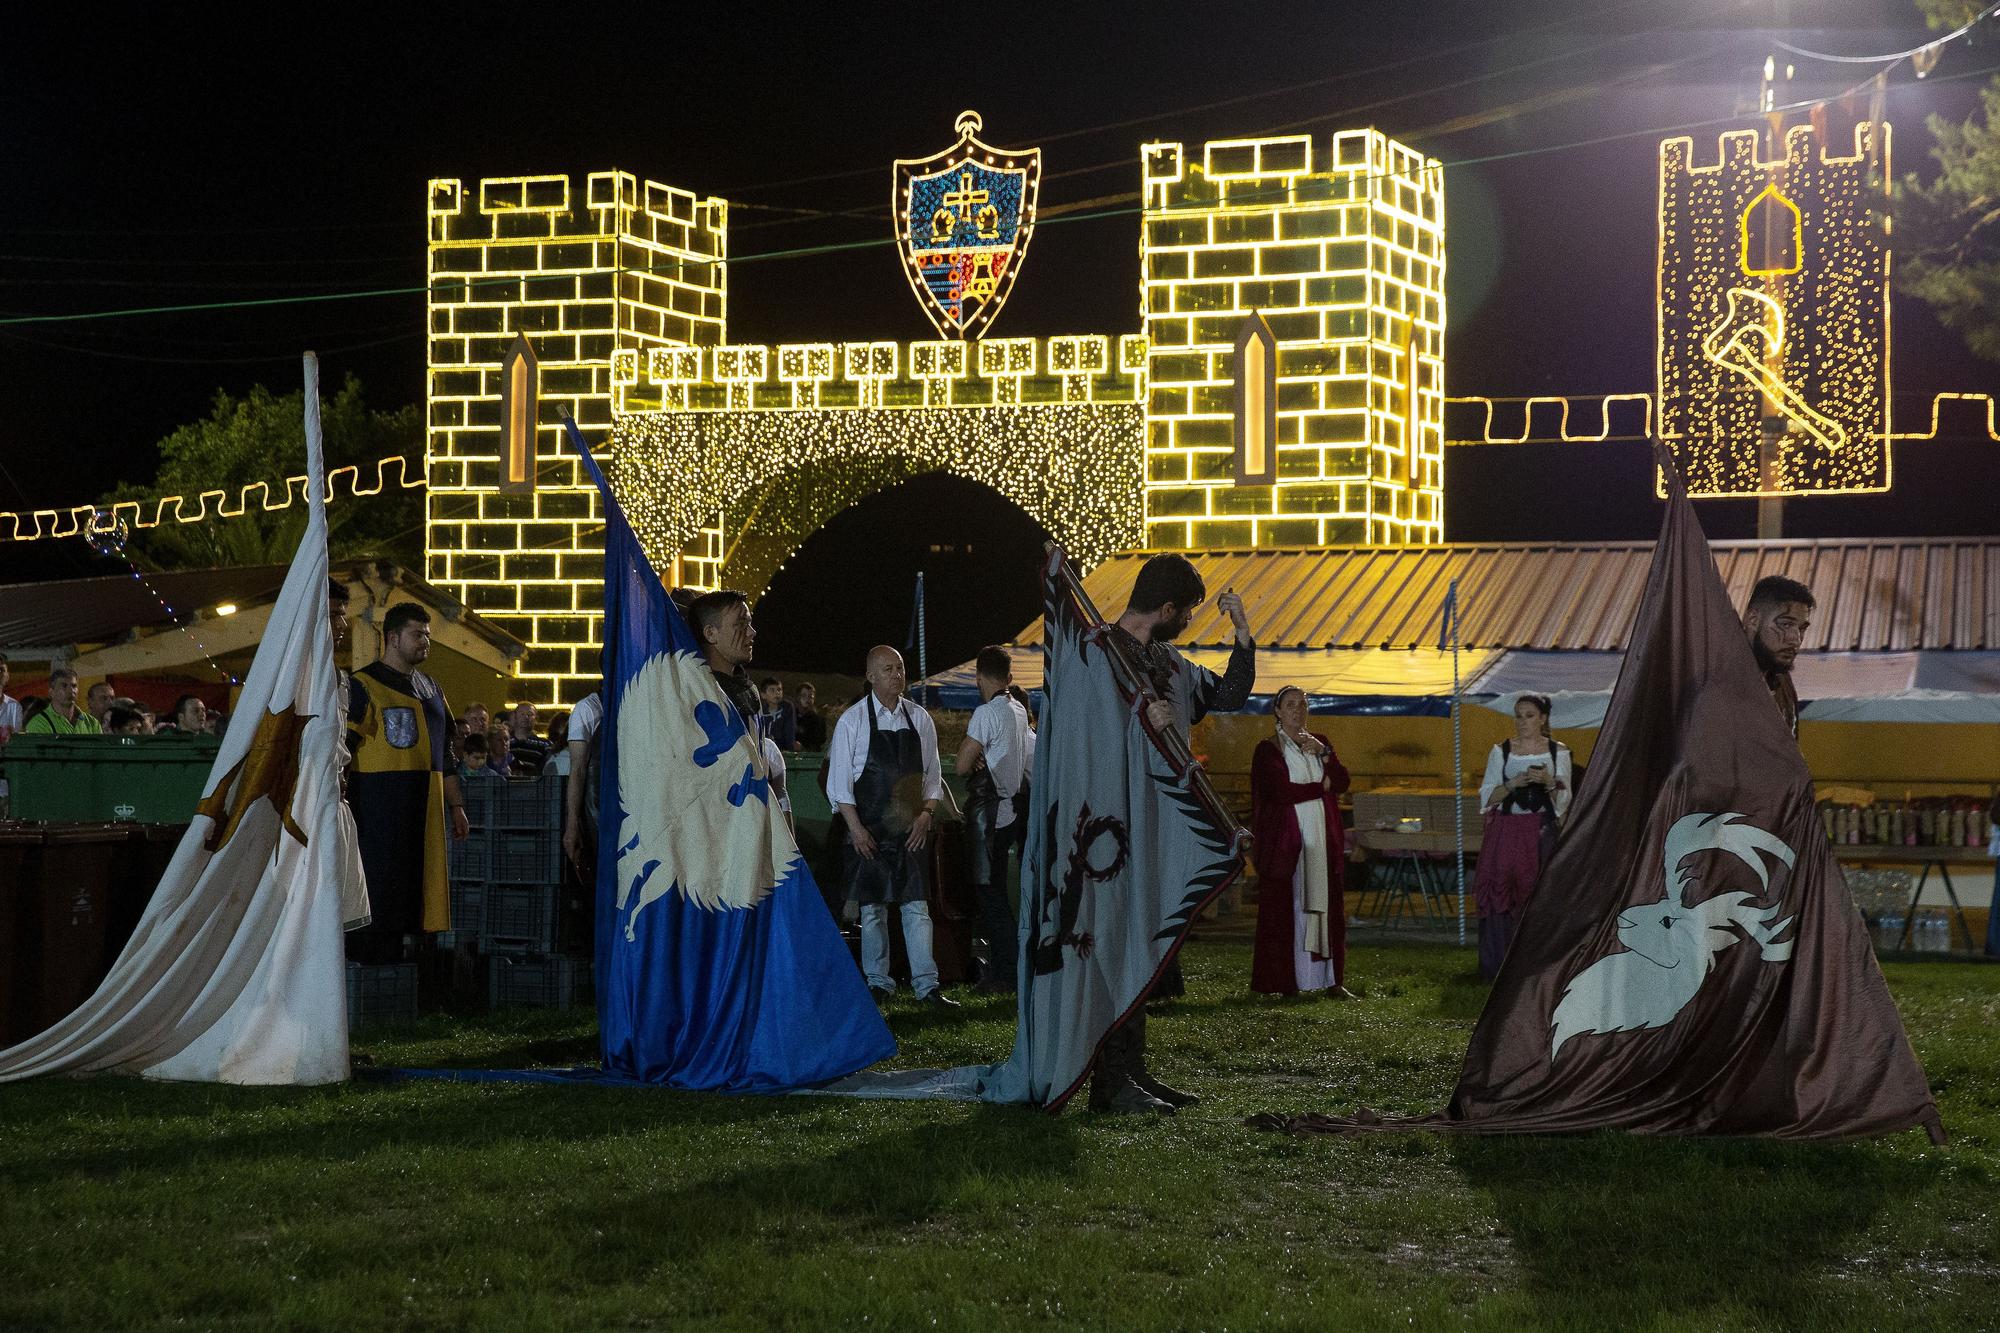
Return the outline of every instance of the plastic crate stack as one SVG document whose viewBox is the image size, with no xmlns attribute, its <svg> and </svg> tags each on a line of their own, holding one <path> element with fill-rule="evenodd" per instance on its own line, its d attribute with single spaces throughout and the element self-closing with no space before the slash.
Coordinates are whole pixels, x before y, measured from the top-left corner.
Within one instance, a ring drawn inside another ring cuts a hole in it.
<svg viewBox="0 0 2000 1333">
<path fill-rule="evenodd" d="M 484 956 L 491 1004 L 563 1007 L 578 1002 L 588 963 L 555 955 L 563 873 L 561 842 L 563 782 L 556 774 L 529 780 L 463 782 L 462 787 L 471 832 L 464 843 L 454 844 L 450 860 L 453 930 L 448 945 L 460 948 L 474 947 Z"/>
<path fill-rule="evenodd" d="M 371 965 L 349 962 L 346 967 L 348 1024 L 351 1030 L 373 1025 L 414 1021 L 418 1012 L 417 967 L 409 963 Z"/>
<path fill-rule="evenodd" d="M 538 957 L 499 955 L 488 960 L 488 996 L 491 1007 L 568 1007 L 586 1002 L 587 965 L 580 960 L 560 954 Z"/>
</svg>

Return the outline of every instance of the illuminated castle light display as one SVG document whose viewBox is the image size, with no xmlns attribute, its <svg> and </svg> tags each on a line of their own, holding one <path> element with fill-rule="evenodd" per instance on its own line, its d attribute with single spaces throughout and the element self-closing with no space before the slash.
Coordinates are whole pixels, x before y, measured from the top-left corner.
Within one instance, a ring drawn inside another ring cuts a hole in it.
<svg viewBox="0 0 2000 1333">
<path fill-rule="evenodd" d="M 894 163 L 892 198 L 900 262 L 939 339 L 766 345 L 730 342 L 727 323 L 727 204 L 621 173 L 431 182 L 428 577 L 527 641 L 520 697 L 570 703 L 591 687 L 597 659 L 601 516 L 558 431 L 567 409 L 594 443 L 662 574 L 676 583 L 760 590 L 813 530 L 866 495 L 922 472 L 950 471 L 1004 494 L 1089 565 L 1120 549 L 1255 549 L 1437 543 L 1443 539 L 1445 252 L 1442 166 L 1373 130 L 1142 147 L 1141 290 L 1136 332 L 989 337 L 1034 233 L 1040 151 L 993 147 L 970 112 L 943 152 Z M 1656 423 L 1698 495 L 1803 494 L 1889 488 L 1888 239 L 1879 196 L 1887 173 L 1887 126 L 1863 122 L 1839 153 L 1810 125 L 1789 130 L 1782 154 L 1760 156 L 1756 132 L 1725 133 L 1711 165 L 1682 137 L 1660 145 Z M 1267 430 L 1239 426 L 1253 397 Z"/>
<path fill-rule="evenodd" d="M 1372 130 L 1143 148 L 1141 332 L 986 338 L 1033 235 L 1040 151 L 993 148 L 968 112 L 950 149 L 894 164 L 897 240 L 911 284 L 942 335 L 939 340 L 756 345 L 727 340 L 727 204 L 621 173 L 430 183 L 427 577 L 527 641 L 519 696 L 566 704 L 592 688 L 596 670 L 602 519 L 559 435 L 564 409 L 605 454 L 610 476 L 664 577 L 680 584 L 760 589 L 815 528 L 866 495 L 916 474 L 943 470 L 984 483 L 1019 505 L 1087 566 L 1120 549 L 1436 542 L 1442 539 L 1443 209 L 1441 166 Z M 1276 430 L 1264 468 L 1245 470 L 1231 422 L 1236 340 L 1254 316 L 1274 340 Z"/>
<path fill-rule="evenodd" d="M 1443 538 L 1444 209 L 1441 165 L 1374 131 L 1349 131 L 1317 145 L 1307 136 L 1213 142 L 1196 151 L 1165 142 L 1144 148 L 1143 313 L 1147 347 L 1147 545 L 1182 549 L 1433 543 Z M 1233 428 L 1233 383 L 1239 329 L 1251 314 L 1261 314 L 1276 342 L 1277 435 L 1268 484 L 1246 483 Z"/>
<path fill-rule="evenodd" d="M 1788 130 L 1779 156 L 1761 157 L 1757 130 L 1725 133 L 1713 164 L 1697 165 L 1692 141 L 1677 137 L 1661 144 L 1657 366 L 1659 431 L 1697 497 L 1887 491 L 1890 479 L 1888 125 L 1864 121 L 1855 126 L 1851 153 L 1842 153 L 1809 124 Z"/>
</svg>

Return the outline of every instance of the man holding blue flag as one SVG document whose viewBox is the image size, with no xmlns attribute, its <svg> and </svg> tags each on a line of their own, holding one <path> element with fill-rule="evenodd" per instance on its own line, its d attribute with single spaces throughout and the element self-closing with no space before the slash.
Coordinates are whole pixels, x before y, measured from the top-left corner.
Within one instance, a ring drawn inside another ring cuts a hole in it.
<svg viewBox="0 0 2000 1333">
<path fill-rule="evenodd" d="M 668 596 L 573 421 L 568 435 L 601 495 L 605 518 L 604 632 L 597 885 L 597 994 L 604 1065 L 613 1074 L 680 1088 L 740 1092 L 774 1092 L 826 1083 L 892 1055 L 894 1042 L 868 994 L 772 794 L 770 775 L 736 704 L 719 682 L 747 662 L 754 633 L 741 600 L 717 609 L 699 641 Z M 726 639 L 729 647 L 714 656 L 703 650 Z"/>
</svg>

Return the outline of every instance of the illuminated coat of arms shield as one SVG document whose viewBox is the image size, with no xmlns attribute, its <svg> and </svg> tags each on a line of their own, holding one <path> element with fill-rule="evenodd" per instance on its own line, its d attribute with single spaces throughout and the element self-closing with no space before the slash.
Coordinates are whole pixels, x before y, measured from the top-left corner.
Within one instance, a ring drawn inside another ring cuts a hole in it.
<svg viewBox="0 0 2000 1333">
<path fill-rule="evenodd" d="M 1033 227 L 1041 170 L 1040 149 L 1000 150 L 977 138 L 983 122 L 975 112 L 966 111 L 955 122 L 961 138 L 950 147 L 925 159 L 895 161 L 892 209 L 904 270 L 920 302 L 944 338 L 963 339 L 977 337 L 996 317 L 1015 280 Z"/>
</svg>

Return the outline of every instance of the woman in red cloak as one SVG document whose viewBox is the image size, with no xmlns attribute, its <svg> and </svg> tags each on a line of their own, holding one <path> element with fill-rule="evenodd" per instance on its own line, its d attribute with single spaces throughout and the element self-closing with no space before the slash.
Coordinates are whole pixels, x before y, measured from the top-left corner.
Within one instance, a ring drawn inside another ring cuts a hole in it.
<svg viewBox="0 0 2000 1333">
<path fill-rule="evenodd" d="M 1280 691 L 1274 705 L 1276 733 L 1258 745 L 1251 762 L 1253 857 L 1260 887 L 1251 989 L 1272 994 L 1324 991 L 1339 999 L 1355 998 L 1343 987 L 1345 950 L 1344 837 L 1337 796 L 1348 789 L 1349 775 L 1325 737 L 1306 731 L 1307 703 L 1303 690 L 1291 685 Z"/>
</svg>

